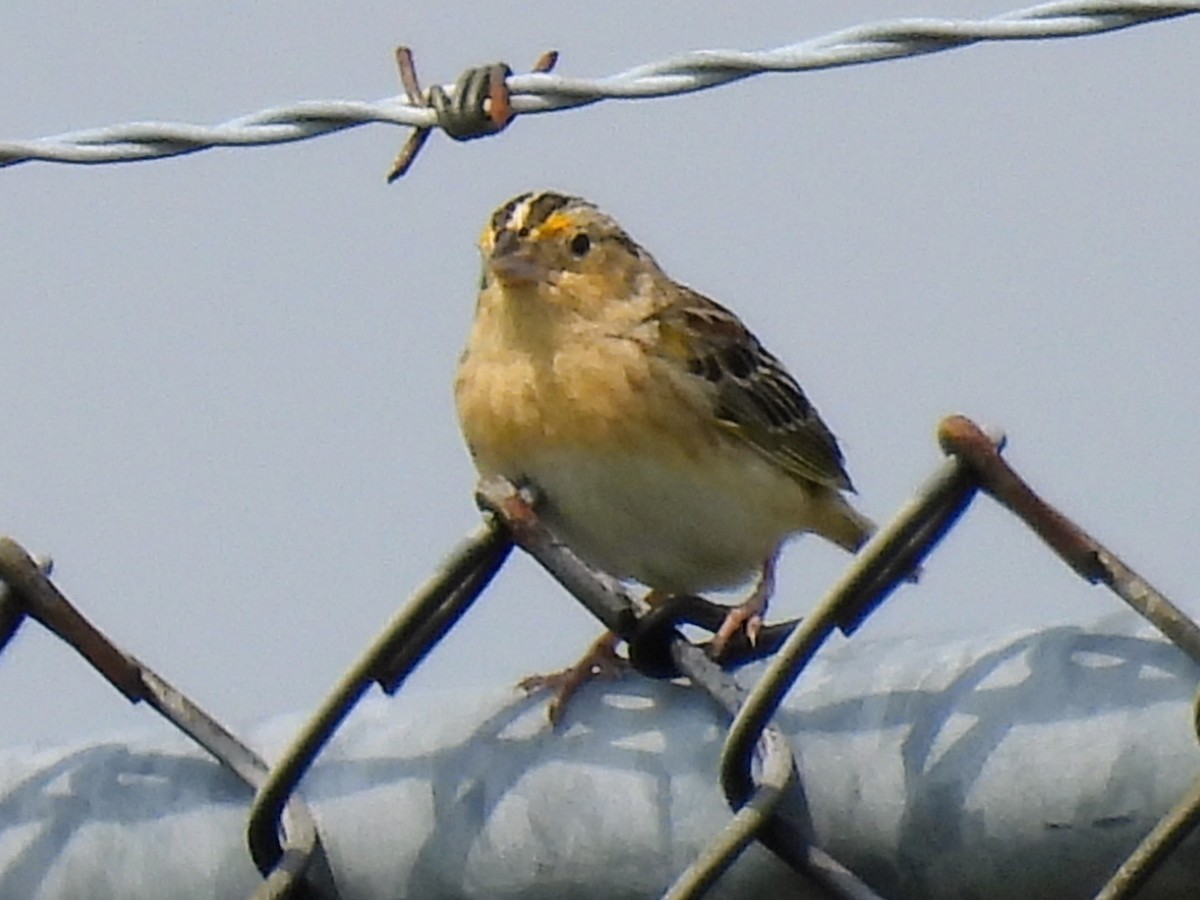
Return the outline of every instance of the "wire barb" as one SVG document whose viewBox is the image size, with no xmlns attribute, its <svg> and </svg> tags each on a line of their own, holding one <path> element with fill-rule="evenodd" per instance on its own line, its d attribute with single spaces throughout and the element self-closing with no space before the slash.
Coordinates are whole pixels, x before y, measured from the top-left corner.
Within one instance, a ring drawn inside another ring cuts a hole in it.
<svg viewBox="0 0 1200 900">
<path fill-rule="evenodd" d="M 451 92 L 436 84 L 423 93 L 420 88 L 413 55 L 409 46 L 398 46 L 395 54 L 402 84 L 409 103 L 414 106 L 432 109 L 436 115 L 436 125 L 454 140 L 465 141 L 496 134 L 505 129 L 514 117 L 507 80 L 512 74 L 511 68 L 503 62 L 469 68 L 461 74 Z M 386 179 L 389 184 L 403 176 L 409 169 L 431 133 L 432 126 L 416 127 L 391 166 Z M 536 73 L 550 72 L 558 59 L 557 51 L 550 50 L 540 56 L 530 71 Z"/>
</svg>

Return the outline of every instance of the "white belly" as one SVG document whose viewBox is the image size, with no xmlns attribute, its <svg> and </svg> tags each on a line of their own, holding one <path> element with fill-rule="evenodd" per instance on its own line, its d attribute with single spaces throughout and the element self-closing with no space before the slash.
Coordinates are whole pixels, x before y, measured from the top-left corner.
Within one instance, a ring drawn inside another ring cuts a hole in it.
<svg viewBox="0 0 1200 900">
<path fill-rule="evenodd" d="M 538 460 L 528 460 L 524 473 L 541 490 L 546 523 L 586 562 L 617 577 L 633 579 L 670 593 L 691 593 L 737 586 L 756 573 L 788 534 L 808 528 L 808 520 L 820 517 L 819 505 L 801 486 L 747 450 L 733 448 L 707 457 L 703 471 L 630 456 L 614 459 L 576 450 L 565 454 L 539 454 Z"/>
</svg>

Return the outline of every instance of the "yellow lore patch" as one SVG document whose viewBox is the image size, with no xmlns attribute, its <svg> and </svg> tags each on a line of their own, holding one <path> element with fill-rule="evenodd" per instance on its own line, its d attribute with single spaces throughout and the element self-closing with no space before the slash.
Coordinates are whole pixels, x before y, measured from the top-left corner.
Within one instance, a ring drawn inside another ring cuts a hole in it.
<svg viewBox="0 0 1200 900">
<path fill-rule="evenodd" d="M 576 227 L 577 221 L 570 213 L 556 212 L 549 216 L 545 222 L 537 229 L 536 235 L 538 239 L 552 238 Z"/>
</svg>

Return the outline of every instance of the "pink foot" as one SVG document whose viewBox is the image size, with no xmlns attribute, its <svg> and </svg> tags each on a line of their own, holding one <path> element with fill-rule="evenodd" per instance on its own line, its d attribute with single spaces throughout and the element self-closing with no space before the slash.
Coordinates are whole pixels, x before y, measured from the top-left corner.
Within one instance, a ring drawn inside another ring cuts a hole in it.
<svg viewBox="0 0 1200 900">
<path fill-rule="evenodd" d="M 547 708 L 548 717 L 552 725 L 557 726 L 561 721 L 571 699 L 582 686 L 595 679 L 614 679 L 624 674 L 629 668 L 628 661 L 616 654 L 616 647 L 621 638 L 611 632 L 607 632 L 595 641 L 582 658 L 572 666 L 557 672 L 531 675 L 520 681 L 518 686 L 528 693 L 541 690 L 550 690 L 553 694 Z"/>
</svg>

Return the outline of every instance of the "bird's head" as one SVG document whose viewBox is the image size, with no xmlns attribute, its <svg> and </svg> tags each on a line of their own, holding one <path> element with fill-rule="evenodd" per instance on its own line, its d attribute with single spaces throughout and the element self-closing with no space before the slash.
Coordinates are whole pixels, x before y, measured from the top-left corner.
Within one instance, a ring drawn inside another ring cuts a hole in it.
<svg viewBox="0 0 1200 900">
<path fill-rule="evenodd" d="M 519 304 L 541 303 L 591 318 L 616 299 L 644 294 L 644 279 L 662 276 L 652 258 L 612 218 L 584 199 L 552 191 L 521 193 L 494 211 L 481 235 L 485 287 L 496 287 Z"/>
</svg>

